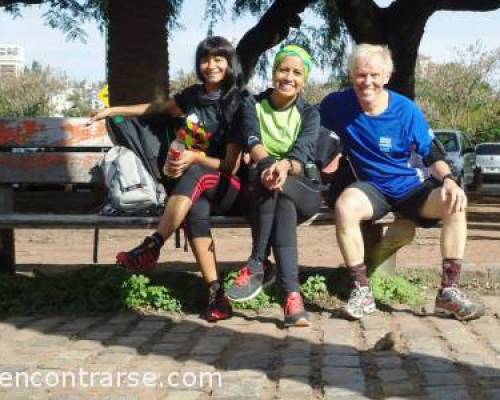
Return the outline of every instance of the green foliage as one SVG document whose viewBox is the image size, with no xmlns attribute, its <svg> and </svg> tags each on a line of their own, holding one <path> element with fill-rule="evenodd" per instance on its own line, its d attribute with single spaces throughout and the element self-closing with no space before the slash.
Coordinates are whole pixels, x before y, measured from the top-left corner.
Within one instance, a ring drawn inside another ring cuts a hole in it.
<svg viewBox="0 0 500 400">
<path fill-rule="evenodd" d="M 413 305 L 418 305 L 424 303 L 423 295 L 421 290 L 416 283 L 412 282 L 403 276 L 398 274 L 389 277 L 381 276 L 375 274 L 370 277 L 370 285 L 375 297 L 377 300 L 387 304 L 398 303 L 403 303 Z"/>
<path fill-rule="evenodd" d="M 301 291 L 305 299 L 309 301 L 313 301 L 314 299 L 327 294 L 328 292 L 327 285 L 327 281 L 325 276 L 317 274 L 308 277 L 306 281 L 301 285 Z"/>
<path fill-rule="evenodd" d="M 180 312 L 180 302 L 172 296 L 167 288 L 151 285 L 149 279 L 142 276 L 130 275 L 122 268 L 97 267 L 87 268 L 60 276 L 48 276 L 35 272 L 35 277 L 19 276 L 4 276 L 0 282 L 0 313 L 5 314 L 100 312 L 110 312 L 128 309 L 140 309 L 147 308 Z"/>
<path fill-rule="evenodd" d="M 150 279 L 142 275 L 136 275 L 134 274 L 125 281 L 122 286 L 124 302 L 128 307 L 134 309 L 149 308 L 153 308 L 158 310 L 162 310 L 180 312 L 181 306 L 180 301 L 172 297 L 170 292 L 165 286 L 154 286 L 150 285 Z"/>
<path fill-rule="evenodd" d="M 57 74 L 48 67 L 42 67 L 37 63 L 33 63 L 32 69 L 26 68 L 25 71 L 17 76 L 9 76 L 0 78 L 0 118 L 7 118 L 34 117 L 46 117 L 51 115 L 53 111 L 53 106 L 50 101 L 53 96 L 62 92 L 66 84 L 67 78 L 63 75 Z"/>
<path fill-rule="evenodd" d="M 462 49 L 456 49 L 456 61 L 440 64 L 424 58 L 419 61 L 416 77 L 416 92 L 417 98 L 432 126 L 436 128 L 452 128 L 469 132 L 476 142 L 500 140 L 500 82 L 499 78 L 500 66 L 500 48 L 489 51 L 484 51 L 479 41 Z"/>
</svg>

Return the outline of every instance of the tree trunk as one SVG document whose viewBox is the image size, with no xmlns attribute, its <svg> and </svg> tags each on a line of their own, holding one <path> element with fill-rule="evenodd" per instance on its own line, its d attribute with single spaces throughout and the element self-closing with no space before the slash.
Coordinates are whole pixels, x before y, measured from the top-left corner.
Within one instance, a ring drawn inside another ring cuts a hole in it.
<svg viewBox="0 0 500 400">
<path fill-rule="evenodd" d="M 169 13 L 169 2 L 164 0 L 109 0 L 108 10 L 109 22 L 107 35 L 107 74 L 110 96 L 110 104 L 114 106 L 150 102 L 158 96 L 168 94 L 168 59 L 167 20 Z"/>
</svg>

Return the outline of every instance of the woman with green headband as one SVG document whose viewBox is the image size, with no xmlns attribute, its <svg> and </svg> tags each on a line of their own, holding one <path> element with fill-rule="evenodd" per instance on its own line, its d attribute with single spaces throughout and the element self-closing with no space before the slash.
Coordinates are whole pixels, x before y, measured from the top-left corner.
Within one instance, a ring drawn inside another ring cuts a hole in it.
<svg viewBox="0 0 500 400">
<path fill-rule="evenodd" d="M 271 269 L 264 266 L 269 247 L 273 249 L 273 254 L 280 269 L 282 283 L 286 293 L 286 298 L 284 308 L 285 326 L 310 326 L 309 314 L 305 311 L 298 278 L 298 261 L 296 224 L 316 214 L 320 203 L 320 194 L 316 183 L 304 175 L 307 166 L 313 165 L 314 158 L 313 154 L 319 130 L 319 115 L 316 109 L 300 97 L 313 64 L 309 55 L 303 48 L 293 45 L 282 48 L 276 56 L 273 67 L 273 87 L 256 96 L 246 98 L 242 103 L 240 113 L 240 123 L 243 145 L 250 154 L 254 167 L 250 169 L 249 187 L 253 243 L 251 255 L 246 266 L 242 268 L 233 286 L 227 289 L 226 294 L 231 301 L 245 301 L 257 296 L 265 285 L 271 282 L 264 272 Z"/>
</svg>

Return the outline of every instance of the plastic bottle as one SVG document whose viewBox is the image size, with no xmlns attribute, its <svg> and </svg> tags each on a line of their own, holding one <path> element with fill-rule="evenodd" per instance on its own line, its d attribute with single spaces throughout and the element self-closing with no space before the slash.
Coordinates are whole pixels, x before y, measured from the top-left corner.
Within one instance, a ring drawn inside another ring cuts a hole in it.
<svg viewBox="0 0 500 400">
<path fill-rule="evenodd" d="M 168 154 L 168 158 L 171 160 L 178 160 L 181 158 L 182 154 L 185 149 L 185 147 L 184 143 L 183 143 L 177 139 L 176 139 L 171 143 Z"/>
</svg>

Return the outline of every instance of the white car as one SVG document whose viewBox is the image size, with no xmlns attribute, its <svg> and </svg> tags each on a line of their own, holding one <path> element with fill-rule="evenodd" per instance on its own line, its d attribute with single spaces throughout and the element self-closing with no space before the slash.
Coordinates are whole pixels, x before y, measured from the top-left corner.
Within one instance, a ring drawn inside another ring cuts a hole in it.
<svg viewBox="0 0 500 400">
<path fill-rule="evenodd" d="M 476 146 L 476 167 L 480 176 L 480 180 L 482 183 L 495 182 L 500 182 L 500 143 L 481 143 Z"/>
<path fill-rule="evenodd" d="M 468 135 L 461 131 L 452 129 L 435 129 L 434 133 L 436 137 L 443 146 L 446 151 L 446 159 L 450 165 L 452 171 L 457 177 L 461 186 L 469 190 L 474 190 L 477 184 L 477 177 L 475 173 L 475 149 Z"/>
</svg>

